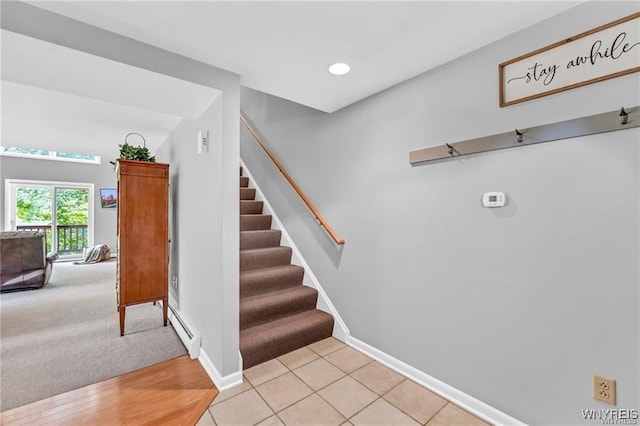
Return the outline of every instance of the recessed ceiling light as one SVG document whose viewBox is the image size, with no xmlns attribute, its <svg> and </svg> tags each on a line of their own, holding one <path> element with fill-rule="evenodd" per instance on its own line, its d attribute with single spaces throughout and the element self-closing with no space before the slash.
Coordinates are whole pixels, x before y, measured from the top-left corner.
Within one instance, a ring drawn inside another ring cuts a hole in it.
<svg viewBox="0 0 640 426">
<path fill-rule="evenodd" d="M 334 75 L 342 75 L 346 74 L 350 71 L 350 67 L 348 64 L 344 63 L 335 63 L 329 67 L 329 72 Z"/>
</svg>

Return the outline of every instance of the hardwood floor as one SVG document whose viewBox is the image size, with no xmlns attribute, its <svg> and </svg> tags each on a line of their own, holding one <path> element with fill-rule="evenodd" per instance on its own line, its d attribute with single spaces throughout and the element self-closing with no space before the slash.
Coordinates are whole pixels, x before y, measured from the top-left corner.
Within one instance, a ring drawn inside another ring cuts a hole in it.
<svg viewBox="0 0 640 426">
<path fill-rule="evenodd" d="M 184 356 L 98 383 L 58 395 L 1 413 L 0 425 L 39 425 L 48 424 L 65 425 L 88 424 L 113 425 L 194 425 L 212 402 L 218 391 L 198 361 Z"/>
</svg>

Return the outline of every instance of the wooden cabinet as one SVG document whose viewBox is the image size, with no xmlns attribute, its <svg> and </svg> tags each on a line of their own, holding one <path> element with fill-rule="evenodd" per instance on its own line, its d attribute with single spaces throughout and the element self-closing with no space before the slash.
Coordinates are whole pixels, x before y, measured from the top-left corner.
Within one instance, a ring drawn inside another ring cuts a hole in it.
<svg viewBox="0 0 640 426">
<path fill-rule="evenodd" d="M 117 159 L 118 188 L 117 226 L 118 242 L 117 293 L 121 336 L 124 332 L 126 306 L 162 300 L 164 326 L 167 325 L 168 291 L 168 251 L 169 237 L 168 233 L 169 195 L 169 165 L 165 164 Z"/>
</svg>

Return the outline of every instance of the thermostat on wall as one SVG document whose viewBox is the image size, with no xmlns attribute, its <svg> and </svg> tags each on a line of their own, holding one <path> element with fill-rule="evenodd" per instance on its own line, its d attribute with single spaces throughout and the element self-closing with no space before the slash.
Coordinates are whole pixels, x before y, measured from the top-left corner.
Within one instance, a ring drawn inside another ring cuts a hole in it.
<svg viewBox="0 0 640 426">
<path fill-rule="evenodd" d="M 482 202 L 484 207 L 488 207 L 492 208 L 497 207 L 504 207 L 506 198 L 504 192 L 488 192 L 483 194 Z"/>
<path fill-rule="evenodd" d="M 198 142 L 197 146 L 198 154 L 208 153 L 209 149 L 209 139 L 208 132 L 209 131 L 205 130 L 204 131 L 200 131 L 198 132 L 197 141 Z"/>
</svg>

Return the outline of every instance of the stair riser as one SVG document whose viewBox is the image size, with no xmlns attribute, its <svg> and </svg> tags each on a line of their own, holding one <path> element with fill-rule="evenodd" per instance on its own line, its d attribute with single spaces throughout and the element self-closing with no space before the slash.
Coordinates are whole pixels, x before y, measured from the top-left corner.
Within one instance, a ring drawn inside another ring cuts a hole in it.
<svg viewBox="0 0 640 426">
<path fill-rule="evenodd" d="M 241 343 L 240 349 L 243 360 L 243 368 L 246 369 L 295 350 L 324 339 L 332 335 L 334 321 L 332 317 L 328 316 L 322 323 L 316 324 L 312 327 L 306 328 L 293 329 L 287 334 L 275 336 L 262 336 L 261 340 L 269 343 L 260 345 L 243 343 L 247 339 L 243 339 L 242 332 L 240 337 Z"/>
<path fill-rule="evenodd" d="M 280 246 L 282 234 L 279 230 L 271 229 L 272 219 L 270 215 L 263 215 L 264 202 L 255 200 L 257 189 L 248 187 L 251 183 L 247 177 L 243 177 L 243 170 L 241 166 L 239 170 L 240 200 L 240 337 L 240 349 L 243 359 L 243 368 L 246 369 L 326 338 L 332 336 L 334 325 L 334 318 L 329 314 L 316 309 L 318 293 L 315 289 L 303 286 L 304 268 L 291 264 L 292 248 Z"/>
<path fill-rule="evenodd" d="M 272 218 L 270 215 L 240 215 L 240 231 L 267 230 L 271 228 Z"/>
<path fill-rule="evenodd" d="M 243 200 L 254 200 L 256 191 L 255 188 L 240 188 L 240 199 Z"/>
<path fill-rule="evenodd" d="M 240 271 L 244 271 L 282 266 L 290 264 L 291 258 L 291 249 L 287 247 L 280 247 L 277 249 L 251 250 L 247 250 L 240 252 Z"/>
<path fill-rule="evenodd" d="M 245 200 L 241 200 L 240 203 L 240 214 L 262 214 L 263 210 L 263 201 Z"/>
<path fill-rule="evenodd" d="M 277 320 L 287 316 L 315 309 L 317 301 L 317 291 L 313 291 L 298 295 L 294 298 L 282 298 L 278 300 L 266 300 L 259 306 L 252 303 L 240 303 L 240 330 L 265 323 L 271 321 Z"/>
<path fill-rule="evenodd" d="M 303 285 L 304 269 L 296 266 L 290 266 L 292 267 L 263 271 L 261 273 L 247 272 L 240 274 L 240 297 L 243 298 L 274 291 L 278 291 Z"/>
<path fill-rule="evenodd" d="M 280 246 L 281 236 L 281 231 L 277 230 L 269 230 L 265 231 L 240 232 L 240 250 L 244 250 L 260 248 L 275 247 Z"/>
</svg>

